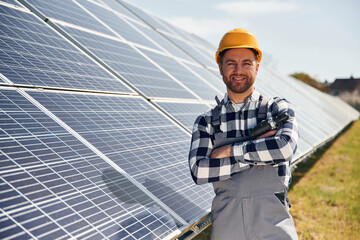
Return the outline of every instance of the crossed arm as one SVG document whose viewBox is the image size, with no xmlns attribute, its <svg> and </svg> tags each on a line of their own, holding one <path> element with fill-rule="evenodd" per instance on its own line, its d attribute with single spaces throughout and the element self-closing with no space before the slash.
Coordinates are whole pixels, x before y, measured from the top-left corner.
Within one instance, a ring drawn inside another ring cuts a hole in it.
<svg viewBox="0 0 360 240">
<path fill-rule="evenodd" d="M 231 144 L 217 148 L 213 149 L 211 153 L 210 158 L 227 158 L 231 157 Z M 258 137 L 257 139 L 269 137 L 273 136 L 276 134 L 277 130 L 272 130 Z"/>
<path fill-rule="evenodd" d="M 252 165 L 277 164 L 290 161 L 297 147 L 298 131 L 293 110 L 289 108 L 284 108 L 280 113 L 286 112 L 290 117 L 279 129 L 268 132 L 255 140 L 243 142 L 236 142 L 230 145 L 226 145 L 218 148 L 214 148 L 211 139 L 212 126 L 206 116 L 200 116 L 197 120 L 194 127 L 190 152 L 189 155 L 189 165 L 193 179 L 196 184 L 201 184 L 229 179 L 234 174 L 249 168 Z"/>
</svg>

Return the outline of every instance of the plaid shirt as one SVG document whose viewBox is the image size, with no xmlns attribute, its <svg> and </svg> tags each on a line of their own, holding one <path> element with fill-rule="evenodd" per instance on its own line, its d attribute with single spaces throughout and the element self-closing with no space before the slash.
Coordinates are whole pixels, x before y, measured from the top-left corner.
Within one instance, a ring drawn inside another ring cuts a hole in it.
<svg viewBox="0 0 360 240">
<path fill-rule="evenodd" d="M 210 111 L 200 115 L 195 121 L 193 129 L 189 159 L 189 164 L 194 182 L 197 184 L 202 184 L 229 179 L 234 174 L 249 168 L 254 165 L 272 165 L 277 169 L 278 175 L 288 188 L 291 178 L 290 164 L 297 147 L 298 133 L 297 123 L 294 117 L 294 111 L 285 99 L 277 98 L 271 98 L 268 103 L 267 119 L 286 113 L 291 117 L 279 128 L 275 136 L 242 142 L 236 142 L 231 145 L 231 157 L 227 158 L 209 158 L 213 149 L 214 129 L 211 123 L 212 117 L 212 112 Z M 249 129 L 257 125 L 257 111 L 259 107 L 260 94 L 255 90 L 247 99 L 241 108 L 230 100 L 226 94 L 221 103 L 221 124 L 220 129 L 230 137 L 245 137 L 250 135 Z"/>
</svg>

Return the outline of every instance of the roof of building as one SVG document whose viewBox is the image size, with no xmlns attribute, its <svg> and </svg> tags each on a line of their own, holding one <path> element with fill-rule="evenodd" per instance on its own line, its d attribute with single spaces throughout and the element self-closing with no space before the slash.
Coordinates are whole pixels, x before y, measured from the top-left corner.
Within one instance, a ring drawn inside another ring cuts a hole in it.
<svg viewBox="0 0 360 240">
<path fill-rule="evenodd" d="M 356 89 L 360 89 L 360 78 L 349 77 L 351 78 L 343 79 L 336 79 L 329 87 L 330 91 L 337 90 L 349 91 L 350 92 L 354 91 Z"/>
</svg>

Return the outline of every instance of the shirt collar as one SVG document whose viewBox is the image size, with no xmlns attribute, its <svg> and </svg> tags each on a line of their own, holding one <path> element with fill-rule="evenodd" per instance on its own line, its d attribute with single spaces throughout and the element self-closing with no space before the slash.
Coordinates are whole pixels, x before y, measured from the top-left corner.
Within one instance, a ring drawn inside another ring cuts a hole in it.
<svg viewBox="0 0 360 240">
<path fill-rule="evenodd" d="M 245 100 L 245 104 L 249 102 L 249 101 L 253 102 L 258 100 L 260 96 L 260 93 L 258 91 L 254 90 L 254 92 Z M 232 100 L 230 100 L 227 93 L 225 93 L 223 101 L 223 103 L 226 107 L 231 101 L 233 104 Z"/>
</svg>

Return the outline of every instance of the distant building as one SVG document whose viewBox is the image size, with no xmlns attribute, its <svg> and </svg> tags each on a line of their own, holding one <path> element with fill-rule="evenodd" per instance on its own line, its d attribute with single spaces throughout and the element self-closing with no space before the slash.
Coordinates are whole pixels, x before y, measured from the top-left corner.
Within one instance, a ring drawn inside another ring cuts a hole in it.
<svg viewBox="0 0 360 240">
<path fill-rule="evenodd" d="M 352 75 L 350 78 L 346 79 L 336 79 L 329 87 L 329 94 L 336 96 L 337 96 L 346 102 L 360 110 L 360 78 L 354 78 Z"/>
</svg>

